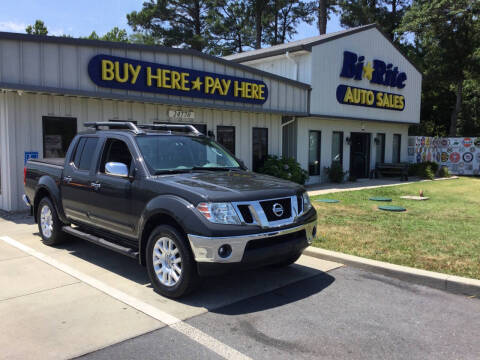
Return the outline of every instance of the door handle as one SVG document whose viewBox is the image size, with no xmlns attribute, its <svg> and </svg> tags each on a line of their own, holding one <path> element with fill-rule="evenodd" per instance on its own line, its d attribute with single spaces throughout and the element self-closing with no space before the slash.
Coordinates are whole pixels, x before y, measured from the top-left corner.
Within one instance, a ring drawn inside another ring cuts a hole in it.
<svg viewBox="0 0 480 360">
<path fill-rule="evenodd" d="M 91 185 L 92 186 L 94 190 L 99 190 L 101 188 L 101 184 L 97 182 L 92 182 Z"/>
<path fill-rule="evenodd" d="M 65 183 L 70 183 L 72 181 L 72 177 L 70 176 L 65 176 L 63 179 Z"/>
</svg>

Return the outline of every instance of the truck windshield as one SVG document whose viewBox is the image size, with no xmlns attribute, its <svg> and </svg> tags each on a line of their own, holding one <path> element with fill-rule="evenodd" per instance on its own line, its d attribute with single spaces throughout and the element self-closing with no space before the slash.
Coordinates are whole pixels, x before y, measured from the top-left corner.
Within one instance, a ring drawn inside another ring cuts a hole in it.
<svg viewBox="0 0 480 360">
<path fill-rule="evenodd" d="M 220 170 L 241 169 L 239 163 L 217 143 L 205 137 L 195 137 L 168 135 L 150 135 L 136 137 L 136 141 L 143 156 L 146 164 L 152 174 L 159 174 L 177 172 L 186 172 L 194 170 Z"/>
</svg>

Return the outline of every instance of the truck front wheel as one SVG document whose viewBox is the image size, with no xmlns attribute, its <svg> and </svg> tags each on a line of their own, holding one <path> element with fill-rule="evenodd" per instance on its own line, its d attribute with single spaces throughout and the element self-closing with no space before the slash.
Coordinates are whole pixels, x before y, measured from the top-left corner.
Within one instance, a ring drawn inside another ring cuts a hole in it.
<svg viewBox="0 0 480 360">
<path fill-rule="evenodd" d="M 197 283 L 197 273 L 194 259 L 192 254 L 186 244 L 187 239 L 174 228 L 166 225 L 162 225 L 155 228 L 150 235 L 147 246 L 146 257 L 146 263 L 148 272 L 152 285 L 157 292 L 164 296 L 172 298 L 178 298 L 187 294 L 193 290 Z"/>
<path fill-rule="evenodd" d="M 64 240 L 64 234 L 62 231 L 62 223 L 58 217 L 56 210 L 51 201 L 48 197 L 45 197 L 40 200 L 40 202 L 38 206 L 37 217 L 38 228 L 44 244 L 51 246 L 59 244 Z"/>
</svg>

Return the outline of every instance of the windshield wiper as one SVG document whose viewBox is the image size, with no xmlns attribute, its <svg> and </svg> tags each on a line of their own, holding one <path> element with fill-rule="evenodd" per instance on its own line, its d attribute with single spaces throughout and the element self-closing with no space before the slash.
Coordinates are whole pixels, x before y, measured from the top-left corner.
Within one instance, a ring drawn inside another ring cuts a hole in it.
<svg viewBox="0 0 480 360">
<path fill-rule="evenodd" d="M 186 169 L 172 169 L 158 170 L 154 172 L 154 175 L 160 175 L 171 174 L 184 173 L 188 173 L 192 171 L 191 167 Z"/>
<path fill-rule="evenodd" d="M 216 171 L 234 171 L 241 170 L 240 168 L 226 167 L 207 167 L 195 166 L 197 167 L 192 167 L 192 170 L 199 170 Z"/>
</svg>

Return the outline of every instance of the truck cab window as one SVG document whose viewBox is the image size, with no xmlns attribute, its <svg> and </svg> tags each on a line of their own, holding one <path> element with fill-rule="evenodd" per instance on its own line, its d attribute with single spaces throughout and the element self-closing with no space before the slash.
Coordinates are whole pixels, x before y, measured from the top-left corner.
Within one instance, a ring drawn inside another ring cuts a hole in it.
<svg viewBox="0 0 480 360">
<path fill-rule="evenodd" d="M 105 172 L 105 167 L 106 163 L 111 162 L 117 162 L 125 164 L 130 169 L 132 162 L 132 157 L 130 152 L 126 143 L 120 140 L 111 138 L 106 141 L 103 152 L 99 171 L 103 173 Z"/>
<path fill-rule="evenodd" d="M 79 140 L 75 153 L 73 157 L 73 163 L 78 170 L 89 170 L 91 166 L 93 157 L 96 147 L 98 143 L 98 138 L 90 137 L 84 137 Z"/>
</svg>

